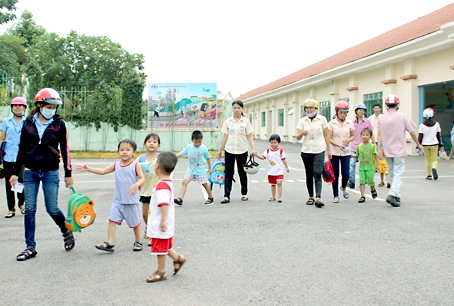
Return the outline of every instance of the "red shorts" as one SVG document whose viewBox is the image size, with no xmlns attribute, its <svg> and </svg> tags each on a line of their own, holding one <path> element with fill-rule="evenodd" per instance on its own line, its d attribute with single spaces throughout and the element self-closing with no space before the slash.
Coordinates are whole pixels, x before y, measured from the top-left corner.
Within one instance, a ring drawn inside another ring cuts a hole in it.
<svg viewBox="0 0 454 306">
<path fill-rule="evenodd" d="M 269 184 L 274 185 L 276 185 L 277 181 L 280 180 L 284 180 L 284 175 L 268 175 L 268 180 Z"/>
<path fill-rule="evenodd" d="M 151 253 L 157 255 L 167 255 L 169 249 L 172 249 L 173 243 L 173 238 L 174 237 L 166 239 L 154 238 L 151 239 L 152 243 L 151 249 Z"/>
</svg>

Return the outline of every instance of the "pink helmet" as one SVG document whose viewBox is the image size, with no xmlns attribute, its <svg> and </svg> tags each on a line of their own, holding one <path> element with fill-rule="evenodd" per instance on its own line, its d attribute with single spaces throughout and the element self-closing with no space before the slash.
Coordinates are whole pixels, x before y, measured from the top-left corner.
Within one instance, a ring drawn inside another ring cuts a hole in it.
<svg viewBox="0 0 454 306">
<path fill-rule="evenodd" d="M 386 97 L 385 101 L 385 105 L 396 105 L 400 104 L 400 101 L 398 96 L 394 94 L 390 94 Z"/>
<path fill-rule="evenodd" d="M 348 113 L 349 107 L 349 106 L 347 102 L 343 100 L 338 101 L 335 105 L 335 108 L 336 114 L 338 110 L 345 111 L 347 111 Z"/>
<path fill-rule="evenodd" d="M 17 105 L 22 105 L 26 108 L 27 108 L 27 104 L 25 99 L 21 97 L 17 97 L 13 98 L 10 104 L 12 105 L 10 106 Z"/>
</svg>

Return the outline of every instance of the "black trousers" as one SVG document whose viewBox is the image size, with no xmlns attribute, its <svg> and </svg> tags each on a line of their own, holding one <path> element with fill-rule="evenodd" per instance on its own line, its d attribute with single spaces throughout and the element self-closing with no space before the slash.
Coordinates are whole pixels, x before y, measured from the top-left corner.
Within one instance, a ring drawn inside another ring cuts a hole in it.
<svg viewBox="0 0 454 306">
<path fill-rule="evenodd" d="M 8 162 L 4 161 L 3 164 L 5 179 L 4 177 L 5 182 L 6 194 L 8 210 L 11 211 L 15 211 L 15 192 L 11 190 L 11 186 L 9 182 L 10 179 L 12 175 L 12 173 L 16 163 L 14 162 Z M 17 193 L 18 203 L 18 207 L 24 205 L 24 191 L 21 193 Z"/>
<path fill-rule="evenodd" d="M 230 194 L 231 192 L 234 173 L 234 166 L 236 161 L 237 168 L 240 180 L 241 188 L 241 195 L 247 195 L 248 189 L 248 183 L 247 174 L 244 170 L 243 165 L 247 162 L 248 152 L 240 154 L 232 154 L 225 151 L 225 163 L 226 165 L 225 174 L 224 197 L 230 198 Z"/>
</svg>

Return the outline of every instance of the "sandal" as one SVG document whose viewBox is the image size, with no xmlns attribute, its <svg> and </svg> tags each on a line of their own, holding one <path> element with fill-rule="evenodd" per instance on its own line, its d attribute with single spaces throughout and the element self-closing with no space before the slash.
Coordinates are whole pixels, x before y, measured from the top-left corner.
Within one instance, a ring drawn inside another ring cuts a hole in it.
<svg viewBox="0 0 454 306">
<path fill-rule="evenodd" d="M 146 239 L 148 238 L 147 233 L 147 227 L 146 229 L 145 227 L 144 232 L 143 238 Z"/>
<path fill-rule="evenodd" d="M 153 274 L 147 277 L 146 282 L 149 283 L 155 282 L 162 281 L 167 279 L 166 272 L 159 272 L 157 269 Z"/>
<path fill-rule="evenodd" d="M 349 194 L 346 189 L 347 188 L 344 188 L 340 187 L 340 189 L 343 193 L 343 195 L 344 199 L 348 199 L 349 198 Z"/>
<path fill-rule="evenodd" d="M 68 230 L 64 235 L 63 233 L 64 241 L 64 246 L 66 251 L 71 251 L 75 246 L 75 240 L 72 231 Z"/>
<path fill-rule="evenodd" d="M 241 199 L 243 201 L 247 201 L 248 200 L 248 196 L 247 195 L 243 195 Z"/>
<path fill-rule="evenodd" d="M 282 198 L 278 198 L 277 202 L 278 200 L 278 203 L 281 203 L 282 202 Z"/>
<path fill-rule="evenodd" d="M 322 199 L 317 199 L 315 202 L 315 206 L 318 208 L 320 208 L 324 206 L 324 203 L 320 200 Z"/>
<path fill-rule="evenodd" d="M 364 203 L 366 200 L 364 196 L 361 196 L 359 200 L 358 199 L 358 203 Z"/>
<path fill-rule="evenodd" d="M 214 198 L 208 198 L 205 202 L 206 205 L 213 205 L 214 203 Z"/>
<path fill-rule="evenodd" d="M 224 197 L 223 200 L 222 199 L 220 203 L 222 204 L 225 204 L 230 202 L 230 199 L 228 197 Z"/>
<path fill-rule="evenodd" d="M 21 205 L 23 206 L 19 206 L 21 214 L 25 214 L 25 205 Z"/>
<path fill-rule="evenodd" d="M 374 189 L 375 190 L 371 191 L 371 194 L 373 199 L 377 198 L 377 191 Z"/>
<path fill-rule="evenodd" d="M 181 206 L 182 204 L 183 206 L 183 200 L 180 198 L 176 198 L 175 200 L 174 198 L 174 203 Z"/>
<path fill-rule="evenodd" d="M 378 185 L 378 187 L 383 187 L 385 185 L 384 182 L 380 182 Z"/>
<path fill-rule="evenodd" d="M 432 176 L 428 175 L 426 178 L 426 180 L 432 180 Z M 5 217 L 6 217 L 6 216 L 5 215 Z"/>
<path fill-rule="evenodd" d="M 272 201 L 276 201 L 276 198 L 274 197 L 270 197 L 269 199 L 270 203 Z"/>
<path fill-rule="evenodd" d="M 387 188 L 390 188 L 391 186 L 391 184 L 389 183 L 387 183 Z"/>
<path fill-rule="evenodd" d="M 151 247 L 152 245 L 152 239 L 150 239 L 148 243 L 148 246 Z"/>
<path fill-rule="evenodd" d="M 311 197 L 307 200 L 306 205 L 313 205 L 315 203 L 315 199 Z"/>
<path fill-rule="evenodd" d="M 187 258 L 183 256 L 179 255 L 178 256 L 178 260 L 176 261 L 174 261 L 174 270 L 173 275 L 176 275 L 187 260 Z"/>
<path fill-rule="evenodd" d="M 133 251 L 142 251 L 142 243 L 138 242 L 135 242 L 134 245 Z"/>
<path fill-rule="evenodd" d="M 19 261 L 23 261 L 27 260 L 31 258 L 33 258 L 37 255 L 37 251 L 29 249 L 25 249 L 25 250 L 18 255 L 17 254 L 16 260 Z"/>
<path fill-rule="evenodd" d="M 113 252 L 115 251 L 114 249 L 114 245 L 110 245 L 108 242 L 104 242 L 104 243 L 100 245 L 100 244 L 95 245 L 95 246 L 97 249 L 109 252 Z"/>
<path fill-rule="evenodd" d="M 9 213 L 5 214 L 5 218 L 11 218 L 15 216 L 15 212 L 13 211 L 9 211 L 7 212 Z"/>
</svg>

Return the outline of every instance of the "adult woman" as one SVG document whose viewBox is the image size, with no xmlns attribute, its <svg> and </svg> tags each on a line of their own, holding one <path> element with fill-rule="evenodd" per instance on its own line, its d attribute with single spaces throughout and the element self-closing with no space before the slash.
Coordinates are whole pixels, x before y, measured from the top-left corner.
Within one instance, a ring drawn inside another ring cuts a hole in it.
<svg viewBox="0 0 454 306">
<path fill-rule="evenodd" d="M 367 107 L 362 102 L 356 105 L 355 111 L 356 117 L 353 122 L 354 128 L 354 140 L 350 143 L 351 155 L 350 161 L 349 180 L 347 186 L 352 189 L 355 188 L 356 163 L 357 162 L 356 153 L 356 149 L 359 144 L 362 143 L 361 133 L 364 128 L 368 128 L 374 130 L 372 124 L 365 116 L 367 111 Z M 372 135 L 372 142 L 375 143 L 375 135 Z"/>
<path fill-rule="evenodd" d="M 335 107 L 336 117 L 328 123 L 328 137 L 330 141 L 330 145 L 332 154 L 331 162 L 333 167 L 335 178 L 332 184 L 333 194 L 333 203 L 338 203 L 339 201 L 338 181 L 339 175 L 339 162 L 341 167 L 342 176 L 341 189 L 343 193 L 343 196 L 346 200 L 349 196 L 346 190 L 349 175 L 350 151 L 349 143 L 354 139 L 354 129 L 353 122 L 346 118 L 350 107 L 346 101 L 341 100 L 336 103 Z"/>
<path fill-rule="evenodd" d="M 4 151 L 3 163 L 3 167 L 5 179 L 5 186 L 8 210 L 8 211 L 4 218 L 10 218 L 15 216 L 15 192 L 11 190 L 11 186 L 9 180 L 11 177 L 16 161 L 21 132 L 24 121 L 24 112 L 27 107 L 27 104 L 25 99 L 21 97 L 15 97 L 11 102 L 11 112 L 14 114 L 10 117 L 5 119 L 1 124 L 0 143 L 4 141 L 3 147 Z M 18 206 L 22 214 L 25 214 L 24 199 L 24 192 L 17 192 Z"/>
<path fill-rule="evenodd" d="M 442 148 L 443 146 L 441 139 L 441 129 L 439 123 L 433 119 L 434 114 L 434 110 L 431 108 L 426 108 L 423 112 L 424 121 L 420 124 L 419 129 L 418 141 L 424 147 L 425 162 L 427 174 L 426 180 L 438 179 L 437 167 L 438 165 L 438 159 L 437 161 L 439 147 Z"/>
<path fill-rule="evenodd" d="M 327 119 L 323 116 L 317 113 L 318 107 L 318 101 L 312 98 L 305 100 L 303 107 L 306 113 L 304 117 L 299 120 L 297 127 L 296 139 L 302 141 L 301 157 L 305 166 L 306 176 L 306 184 L 309 196 L 309 198 L 306 203 L 307 205 L 311 205 L 315 203 L 316 207 L 321 207 L 325 204 L 321 201 L 322 183 L 322 174 L 325 154 L 325 150 L 328 150 L 328 158 L 331 159 L 331 149 L 329 144 Z M 315 180 L 315 188 L 316 198 L 314 199 L 314 182 Z"/>
<path fill-rule="evenodd" d="M 44 194 L 44 199 L 47 212 L 58 226 L 64 238 L 64 246 L 66 251 L 72 250 L 75 245 L 75 241 L 72 232 L 66 228 L 64 215 L 58 206 L 59 172 L 60 152 L 63 159 L 66 187 L 72 187 L 73 183 L 71 172 L 69 149 L 67 142 L 67 133 L 65 123 L 61 117 L 55 113 L 61 102 L 59 95 L 54 89 L 46 88 L 39 91 L 35 97 L 35 107 L 25 121 L 22 129 L 17 160 L 10 181 L 11 185 L 16 185 L 17 176 L 23 165 L 25 165 L 24 176 L 25 204 L 25 215 L 24 220 L 26 249 L 15 258 L 19 261 L 24 261 L 36 256 L 35 230 L 36 226 L 35 218 L 37 203 L 38 190 L 41 181 Z"/>
<path fill-rule="evenodd" d="M 225 148 L 225 162 L 226 166 L 225 173 L 224 198 L 221 202 L 223 204 L 229 203 L 234 173 L 234 165 L 236 160 L 237 169 L 240 178 L 242 199 L 244 201 L 248 200 L 247 191 L 248 193 L 247 176 L 242 165 L 247 162 L 248 152 L 248 142 L 252 149 L 251 156 L 256 154 L 253 136 L 253 129 L 248 119 L 244 117 L 242 113 L 243 109 L 243 102 L 238 100 L 232 103 L 232 107 L 234 115 L 226 119 L 221 130 L 224 134 L 218 152 L 218 157 L 222 156 L 222 152 Z"/>
</svg>

